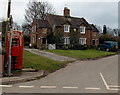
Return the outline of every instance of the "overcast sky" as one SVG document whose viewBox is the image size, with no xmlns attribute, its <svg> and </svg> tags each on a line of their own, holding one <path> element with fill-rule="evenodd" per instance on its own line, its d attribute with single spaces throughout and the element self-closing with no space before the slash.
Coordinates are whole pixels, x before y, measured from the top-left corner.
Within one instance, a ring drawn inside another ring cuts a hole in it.
<svg viewBox="0 0 120 95">
<path fill-rule="evenodd" d="M 118 26 L 118 0 L 85 0 L 83 1 L 85 2 L 81 2 L 84 0 L 59 0 L 60 1 L 54 0 L 45 0 L 51 3 L 55 8 L 57 16 L 58 15 L 63 15 L 63 10 L 66 5 L 70 10 L 71 14 L 71 16 L 78 17 L 83 17 L 90 23 L 92 23 L 98 25 L 102 27 L 104 24 L 112 28 L 117 28 Z M 11 0 L 12 2 L 12 8 L 11 13 L 13 16 L 14 21 L 21 25 L 22 25 L 23 21 L 24 23 L 24 18 L 25 10 L 27 7 L 27 2 L 28 4 L 29 0 Z M 7 4 L 7 0 L 0 0 L 0 20 L 4 18 L 4 19 L 6 18 Z"/>
</svg>

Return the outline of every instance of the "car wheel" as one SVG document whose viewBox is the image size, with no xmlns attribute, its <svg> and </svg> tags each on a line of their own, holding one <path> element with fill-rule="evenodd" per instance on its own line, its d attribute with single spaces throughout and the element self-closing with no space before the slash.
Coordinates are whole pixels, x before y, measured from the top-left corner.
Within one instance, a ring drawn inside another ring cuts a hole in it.
<svg viewBox="0 0 120 95">
<path fill-rule="evenodd" d="M 106 51 L 109 52 L 109 49 L 107 47 Z"/>
</svg>

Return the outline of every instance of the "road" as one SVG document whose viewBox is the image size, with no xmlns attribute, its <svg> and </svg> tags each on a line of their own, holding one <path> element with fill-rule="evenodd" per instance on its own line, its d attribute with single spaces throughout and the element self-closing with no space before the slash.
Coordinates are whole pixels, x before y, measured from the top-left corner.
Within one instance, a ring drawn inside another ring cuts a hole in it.
<svg viewBox="0 0 120 95">
<path fill-rule="evenodd" d="M 72 63 L 68 64 L 68 66 L 55 72 L 50 74 L 44 78 L 41 78 L 43 79 L 28 82 L 16 84 L 14 85 L 1 85 L 3 93 L 117 93 L 120 87 L 119 88 L 118 81 L 118 55 L 113 55 L 115 56 L 112 56 L 95 60 L 79 61 Z"/>
</svg>

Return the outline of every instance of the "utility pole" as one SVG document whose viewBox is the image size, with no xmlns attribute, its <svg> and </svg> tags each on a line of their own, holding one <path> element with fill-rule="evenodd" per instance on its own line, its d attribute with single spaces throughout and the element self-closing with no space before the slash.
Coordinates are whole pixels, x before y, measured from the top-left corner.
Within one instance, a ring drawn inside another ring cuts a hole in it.
<svg viewBox="0 0 120 95">
<path fill-rule="evenodd" d="M 10 15 L 11 11 L 11 0 L 8 1 L 8 5 L 7 18 L 7 22 L 6 29 L 6 33 L 9 32 L 10 34 L 9 48 L 8 61 L 8 69 L 7 70 L 8 76 L 11 76 L 11 49 L 12 37 L 11 28 L 11 24 L 12 16 Z"/>
</svg>

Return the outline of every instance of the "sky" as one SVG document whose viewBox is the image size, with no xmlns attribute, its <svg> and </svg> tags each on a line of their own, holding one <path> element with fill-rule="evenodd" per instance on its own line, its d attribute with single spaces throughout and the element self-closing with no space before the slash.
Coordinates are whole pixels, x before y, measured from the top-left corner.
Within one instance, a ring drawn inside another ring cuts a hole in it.
<svg viewBox="0 0 120 95">
<path fill-rule="evenodd" d="M 47 1 L 51 3 L 54 7 L 57 15 L 63 15 L 63 11 L 64 7 L 68 7 L 70 10 L 70 15 L 74 17 L 83 17 L 90 23 L 94 23 L 92 24 L 99 25 L 101 27 L 103 27 L 103 25 L 107 25 L 109 27 L 114 28 L 118 28 L 118 1 L 120 0 L 84 0 L 84 3 L 83 0 L 46 0 Z M 12 2 L 11 15 L 12 13 L 13 19 L 13 20 L 19 24 L 20 25 L 22 25 L 24 22 L 25 9 L 27 9 L 27 5 L 29 1 L 30 0 L 11 0 Z M 9 0 L 0 0 L 0 20 L 5 19 L 6 19 L 7 7 L 7 1 Z M 44 0 L 42 0 L 43 2 Z"/>
</svg>

